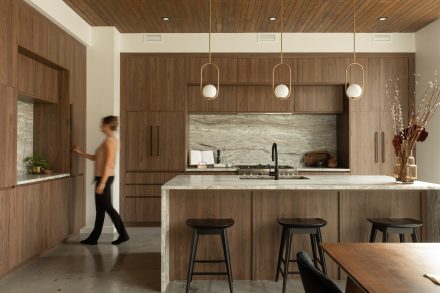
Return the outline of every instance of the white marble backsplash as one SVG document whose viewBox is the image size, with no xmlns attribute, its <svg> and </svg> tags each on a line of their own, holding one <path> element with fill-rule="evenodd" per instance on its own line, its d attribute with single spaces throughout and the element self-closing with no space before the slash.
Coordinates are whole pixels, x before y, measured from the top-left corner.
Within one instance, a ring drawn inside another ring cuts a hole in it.
<svg viewBox="0 0 440 293">
<path fill-rule="evenodd" d="M 33 154 L 33 138 L 34 104 L 18 100 L 17 105 L 17 169 L 17 175 L 23 175 L 27 173 L 23 159 Z"/>
<path fill-rule="evenodd" d="M 326 150 L 335 155 L 337 151 L 337 115 L 299 115 L 277 114 L 241 114 L 237 115 L 190 115 L 190 128 L 189 145 L 192 150 L 221 150 L 221 163 L 230 163 L 234 165 L 245 164 L 271 164 L 271 147 L 274 142 L 278 143 L 279 159 L 280 164 L 302 167 L 304 154 L 309 151 Z"/>
</svg>

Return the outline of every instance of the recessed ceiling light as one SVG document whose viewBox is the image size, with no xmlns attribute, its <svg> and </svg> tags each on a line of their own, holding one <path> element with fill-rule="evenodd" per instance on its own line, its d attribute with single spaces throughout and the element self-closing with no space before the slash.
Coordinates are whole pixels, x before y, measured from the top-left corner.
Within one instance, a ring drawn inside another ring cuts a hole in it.
<svg viewBox="0 0 440 293">
<path fill-rule="evenodd" d="M 388 19 L 388 17 L 379 17 L 378 20 L 380 21 L 384 21 Z"/>
<path fill-rule="evenodd" d="M 268 20 L 272 21 L 276 21 L 277 19 L 278 18 L 273 16 L 268 18 L 270 19 Z"/>
<path fill-rule="evenodd" d="M 170 21 L 171 19 L 171 17 L 170 17 L 165 16 L 160 18 L 164 21 Z"/>
</svg>

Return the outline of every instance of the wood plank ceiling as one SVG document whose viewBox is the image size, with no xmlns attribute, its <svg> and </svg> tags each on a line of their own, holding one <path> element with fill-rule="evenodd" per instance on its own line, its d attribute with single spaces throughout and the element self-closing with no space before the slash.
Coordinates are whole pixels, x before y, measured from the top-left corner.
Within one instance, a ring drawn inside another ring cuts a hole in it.
<svg viewBox="0 0 440 293">
<path fill-rule="evenodd" d="M 63 0 L 92 26 L 114 26 L 122 33 L 189 33 L 208 32 L 209 0 Z M 357 24 L 359 32 L 415 32 L 440 17 L 440 0 L 358 0 L 357 5 Z M 291 32 L 352 32 L 353 0 L 285 0 L 285 30 Z M 279 16 L 281 0 L 213 0 L 213 31 L 227 33 L 250 32 L 272 32 L 279 31 L 279 21 L 268 21 L 270 16 Z M 381 22 L 377 20 L 380 16 L 385 16 L 389 19 Z M 166 16 L 171 17 L 171 21 L 166 22 L 160 18 Z"/>
</svg>

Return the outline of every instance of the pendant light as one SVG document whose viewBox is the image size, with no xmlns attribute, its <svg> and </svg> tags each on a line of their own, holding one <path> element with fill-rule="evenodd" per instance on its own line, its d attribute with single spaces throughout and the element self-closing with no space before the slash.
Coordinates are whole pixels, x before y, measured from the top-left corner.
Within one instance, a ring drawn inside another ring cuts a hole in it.
<svg viewBox="0 0 440 293">
<path fill-rule="evenodd" d="M 281 26 L 280 32 L 281 30 L 280 47 L 280 63 L 274 66 L 273 71 L 272 77 L 273 77 L 272 83 L 272 87 L 273 93 L 276 98 L 281 100 L 285 100 L 289 98 L 291 96 L 292 90 L 292 71 L 290 65 L 286 63 L 284 63 L 283 54 L 283 22 L 284 4 L 284 0 L 281 0 L 281 14 L 280 18 Z M 275 87 L 275 75 L 276 71 L 282 67 L 284 67 L 283 66 L 288 68 L 289 72 L 289 82 L 288 86 L 282 83 L 280 84 Z"/>
<path fill-rule="evenodd" d="M 356 0 L 353 0 L 353 43 L 354 47 L 353 56 L 353 62 L 346 67 L 345 90 L 347 97 L 351 100 L 359 100 L 362 96 L 364 91 L 365 81 L 365 73 L 364 68 L 361 64 L 356 62 Z M 361 69 L 362 75 L 362 84 L 360 85 L 352 81 L 349 77 L 349 69 L 353 67 L 357 67 Z"/>
<path fill-rule="evenodd" d="M 217 98 L 219 94 L 220 86 L 220 72 L 218 67 L 216 64 L 212 63 L 211 50 L 211 44 L 212 22 L 212 0 L 209 0 L 209 11 L 210 9 L 209 16 L 209 56 L 208 63 L 204 64 L 201 68 L 200 85 L 200 90 L 202 97 L 203 97 L 208 100 L 213 100 Z M 212 67 L 216 70 L 217 74 L 217 85 L 214 85 L 211 83 L 204 85 L 203 80 L 203 73 L 205 69 L 210 68 L 208 67 Z"/>
</svg>

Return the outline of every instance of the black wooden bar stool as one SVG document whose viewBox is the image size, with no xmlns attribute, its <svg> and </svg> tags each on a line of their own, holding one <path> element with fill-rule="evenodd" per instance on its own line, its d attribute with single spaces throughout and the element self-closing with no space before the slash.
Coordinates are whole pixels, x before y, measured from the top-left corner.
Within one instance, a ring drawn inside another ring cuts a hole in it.
<svg viewBox="0 0 440 293">
<path fill-rule="evenodd" d="M 372 227 L 370 237 L 370 243 L 374 243 L 376 238 L 377 231 L 381 231 L 383 234 L 382 242 L 388 242 L 388 234 L 399 234 L 400 242 L 405 242 L 405 234 L 411 234 L 412 240 L 414 242 L 418 242 L 418 239 L 416 229 L 422 226 L 423 224 L 421 221 L 409 218 L 368 218 L 367 220 L 372 223 Z"/>
<path fill-rule="evenodd" d="M 325 226 L 328 223 L 324 220 L 319 218 L 292 218 L 288 219 L 278 219 L 278 223 L 282 226 L 282 234 L 278 259 L 276 277 L 276 281 L 278 281 L 280 272 L 283 277 L 283 293 L 285 293 L 288 276 L 290 274 L 299 274 L 299 271 L 295 271 L 289 272 L 289 266 L 290 262 L 297 262 L 297 259 L 290 259 L 292 244 L 292 238 L 294 234 L 309 234 L 312 248 L 314 265 L 318 270 L 318 262 L 320 265 L 323 273 L 327 275 L 325 260 L 323 252 L 319 245 L 322 241 L 320 228 Z M 317 254 L 317 250 L 319 254 L 319 260 Z M 283 269 L 281 266 L 283 264 Z"/>
<path fill-rule="evenodd" d="M 227 233 L 226 229 L 230 227 L 235 223 L 233 219 L 187 219 L 186 224 L 193 229 L 193 235 L 188 270 L 186 292 L 188 293 L 190 288 L 190 284 L 194 275 L 227 275 L 230 291 L 232 293 L 233 289 L 232 283 L 233 281 Z M 224 255 L 224 259 L 220 260 L 197 260 L 196 258 L 198 239 L 199 235 L 220 235 L 221 237 Z M 195 263 L 225 263 L 226 272 L 194 272 Z"/>
</svg>

